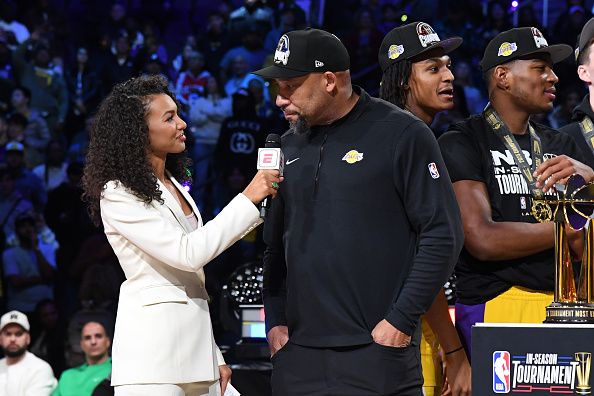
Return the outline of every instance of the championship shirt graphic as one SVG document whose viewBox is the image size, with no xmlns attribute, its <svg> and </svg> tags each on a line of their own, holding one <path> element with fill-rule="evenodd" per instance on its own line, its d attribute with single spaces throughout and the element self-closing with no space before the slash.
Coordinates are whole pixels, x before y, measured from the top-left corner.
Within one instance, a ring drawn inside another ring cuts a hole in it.
<svg viewBox="0 0 594 396">
<path fill-rule="evenodd" d="M 522 212 L 520 216 L 531 216 L 530 205 L 526 199 L 531 196 L 531 192 L 525 177 L 522 173 L 521 168 L 516 165 L 514 155 L 508 150 L 490 150 L 492 162 L 492 169 L 497 190 L 502 198 L 508 199 L 507 207 L 515 206 Z M 522 150 L 528 164 L 532 167 L 531 153 L 526 150 Z M 556 156 L 555 154 L 544 153 L 543 160 L 547 160 Z M 555 192 L 550 190 L 544 195 L 555 197 Z"/>
<path fill-rule="evenodd" d="M 531 393 L 550 395 L 560 394 L 589 395 L 593 392 L 590 385 L 591 352 L 576 352 L 571 354 L 541 353 L 532 352 L 520 354 L 511 353 L 507 351 L 494 351 L 493 356 L 493 393 L 498 394 L 522 394 Z"/>
</svg>

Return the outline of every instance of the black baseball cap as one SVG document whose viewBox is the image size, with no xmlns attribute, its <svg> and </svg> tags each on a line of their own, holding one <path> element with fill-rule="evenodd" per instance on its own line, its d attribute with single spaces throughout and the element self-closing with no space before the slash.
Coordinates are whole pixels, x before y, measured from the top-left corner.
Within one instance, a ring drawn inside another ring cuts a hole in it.
<svg viewBox="0 0 594 396">
<path fill-rule="evenodd" d="M 521 58 L 525 58 L 531 55 L 546 53 L 550 55 L 553 64 L 557 63 L 568 57 L 573 51 L 569 45 L 563 44 L 548 45 L 548 43 L 540 31 L 534 27 L 521 27 L 511 29 L 500 33 L 487 44 L 483 58 L 480 63 L 483 72 L 488 70 L 496 66 Z"/>
<path fill-rule="evenodd" d="M 584 51 L 594 36 L 594 18 L 591 18 L 584 26 L 579 34 L 578 39 L 577 45 L 575 51 L 575 58 L 577 62 L 580 53 Z"/>
<path fill-rule="evenodd" d="M 350 66 L 350 59 L 347 49 L 335 35 L 320 29 L 307 28 L 288 32 L 280 37 L 274 56 L 274 64 L 256 71 L 252 73 L 270 79 L 287 79 L 306 75 L 311 73 L 336 72 L 348 70 Z"/>
<path fill-rule="evenodd" d="M 414 22 L 409 24 L 392 29 L 384 38 L 381 44 L 378 55 L 378 61 L 383 72 L 391 65 L 406 59 L 421 57 L 423 54 L 436 48 L 441 48 L 446 54 L 454 50 L 460 46 L 463 40 L 460 36 L 441 40 L 432 27 L 428 24 L 423 22 Z"/>
</svg>

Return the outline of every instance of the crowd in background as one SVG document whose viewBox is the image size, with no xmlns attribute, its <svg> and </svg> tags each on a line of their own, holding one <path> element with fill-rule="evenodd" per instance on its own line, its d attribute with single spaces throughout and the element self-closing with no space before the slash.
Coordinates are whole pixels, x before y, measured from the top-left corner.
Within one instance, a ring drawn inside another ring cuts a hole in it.
<svg viewBox="0 0 594 396">
<path fill-rule="evenodd" d="M 92 319 L 105 324 L 109 333 L 114 322 L 119 286 L 125 277 L 102 231 L 92 225 L 81 197 L 80 181 L 94 113 L 101 101 L 114 85 L 141 74 L 160 74 L 167 77 L 178 100 L 182 117 L 187 123 L 187 150 L 193 161 L 193 184 L 188 187 L 206 219 L 212 218 L 235 195 L 243 189 L 255 173 L 257 153 L 268 133 L 282 133 L 288 127 L 280 111 L 275 107 L 275 87 L 250 72 L 270 64 L 279 38 L 285 32 L 314 25 L 336 34 L 350 50 L 352 80 L 373 95 L 378 95 L 381 72 L 377 64 L 377 52 L 383 36 L 396 26 L 418 20 L 430 23 L 441 37 L 463 36 L 464 44 L 451 55 L 455 79 L 455 109 L 439 114 L 431 127 L 438 136 L 452 123 L 482 110 L 488 100 L 478 64 L 488 41 L 501 31 L 517 26 L 537 26 L 552 43 L 562 42 L 573 46 L 584 23 L 592 16 L 589 2 L 574 0 L 550 2 L 549 14 L 556 15 L 555 22 L 542 26 L 540 1 L 521 1 L 518 8 L 512 10 L 510 1 L 337 0 L 317 1 L 272 0 L 220 1 L 149 1 L 135 0 L 111 2 L 72 0 L 3 1 L 0 5 L 0 242 L 2 250 L 2 300 L 4 311 L 15 309 L 26 313 L 31 320 L 31 351 L 51 364 L 57 378 L 64 369 L 80 364 L 84 358 L 78 342 L 82 325 Z M 263 250 L 260 235 L 252 233 L 206 268 L 208 288 L 216 300 L 230 273 L 242 264 L 257 259 Z M 557 128 L 569 123 L 572 110 L 586 92 L 576 75 L 576 63 L 569 59 L 554 68 L 560 79 L 554 112 L 538 116 L 538 121 Z M 223 331 L 216 305 L 213 310 L 216 335 Z"/>
</svg>

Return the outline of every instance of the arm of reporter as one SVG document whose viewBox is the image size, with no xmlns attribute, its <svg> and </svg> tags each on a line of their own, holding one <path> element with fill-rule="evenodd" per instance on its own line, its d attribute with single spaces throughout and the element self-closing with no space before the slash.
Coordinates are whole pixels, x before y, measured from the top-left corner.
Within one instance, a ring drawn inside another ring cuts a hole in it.
<svg viewBox="0 0 594 396">
<path fill-rule="evenodd" d="M 201 268 L 262 222 L 255 204 L 268 195 L 275 195 L 276 191 L 271 185 L 272 181 L 281 181 L 272 171 L 259 172 L 243 194 L 238 194 L 215 218 L 196 230 L 186 234 L 181 228 L 174 225 L 164 217 L 157 206 L 161 204 L 156 200 L 147 205 L 121 184 L 112 181 L 107 183 L 101 199 L 101 215 L 108 238 L 121 238 L 122 249 L 130 249 L 134 251 L 141 251 L 150 256 L 173 267 L 186 271 L 195 272 Z"/>
</svg>

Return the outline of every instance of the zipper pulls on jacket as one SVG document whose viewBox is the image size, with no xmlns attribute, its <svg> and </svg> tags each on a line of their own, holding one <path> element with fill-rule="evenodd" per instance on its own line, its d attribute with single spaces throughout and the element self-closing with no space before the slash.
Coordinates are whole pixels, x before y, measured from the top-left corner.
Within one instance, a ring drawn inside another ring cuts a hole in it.
<svg viewBox="0 0 594 396">
<path fill-rule="evenodd" d="M 328 135 L 327 131 L 324 135 L 324 136 L 323 140 L 320 146 L 319 153 L 319 158 L 315 175 L 314 183 L 313 196 L 314 201 L 317 195 L 317 194 L 319 182 L 320 171 L 322 163 L 322 157 L 324 149 L 324 146 L 326 142 Z"/>
</svg>

